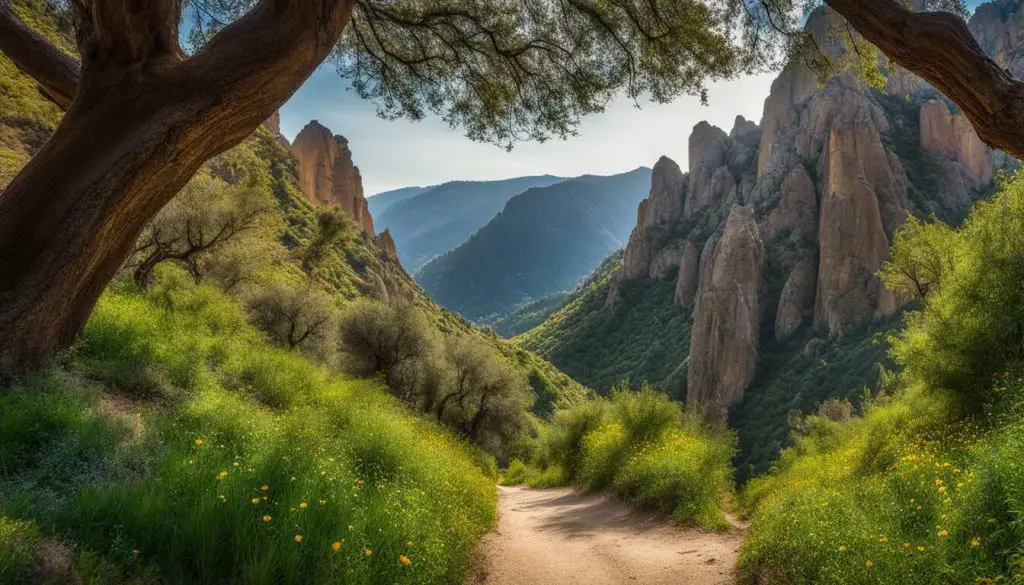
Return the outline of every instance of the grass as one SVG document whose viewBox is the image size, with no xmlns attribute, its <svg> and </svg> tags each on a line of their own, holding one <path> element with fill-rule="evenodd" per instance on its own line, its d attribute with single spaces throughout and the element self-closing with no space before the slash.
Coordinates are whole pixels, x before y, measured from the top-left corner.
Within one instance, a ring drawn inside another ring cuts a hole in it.
<svg viewBox="0 0 1024 585">
<path fill-rule="evenodd" d="M 609 398 L 599 398 L 556 413 L 553 423 L 544 429 L 529 461 L 512 460 L 502 479 L 504 485 L 528 484 L 533 487 L 573 485 L 592 490 L 609 490 L 621 495 L 639 507 L 668 515 L 681 524 L 720 529 L 729 527 L 722 510 L 723 502 L 731 490 L 732 472 L 730 463 L 735 444 L 732 436 L 724 431 L 704 429 L 696 417 L 683 414 L 679 405 L 656 391 L 646 388 L 638 392 L 618 390 Z"/>
<path fill-rule="evenodd" d="M 953 396 L 913 386 L 869 405 L 866 415 L 842 424 L 813 418 L 811 430 L 784 454 L 772 475 L 750 482 L 743 501 L 754 519 L 741 558 L 743 582 L 763 584 L 857 584 L 1024 583 L 1024 527 L 1020 523 L 1024 499 L 1024 475 L 1020 458 L 1024 443 L 1024 377 L 1006 372 L 995 387 L 1009 398 L 983 416 L 962 419 Z"/>
<path fill-rule="evenodd" d="M 67 364 L 20 380 L 0 395 L 0 545 L 0 583 L 35 583 L 47 571 L 58 571 L 54 578 L 93 583 L 461 583 L 470 566 L 472 545 L 494 523 L 493 461 L 437 426 L 408 413 L 373 381 L 351 381 L 289 352 L 272 348 L 247 324 L 239 306 L 220 293 L 168 277 L 152 295 L 117 286 L 104 295 Z"/>
</svg>

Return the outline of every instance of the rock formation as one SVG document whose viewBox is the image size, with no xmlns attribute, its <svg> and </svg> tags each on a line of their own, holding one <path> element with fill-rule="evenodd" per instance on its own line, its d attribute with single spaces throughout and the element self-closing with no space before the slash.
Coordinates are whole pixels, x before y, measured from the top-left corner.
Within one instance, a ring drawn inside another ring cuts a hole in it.
<svg viewBox="0 0 1024 585">
<path fill-rule="evenodd" d="M 686 178 L 676 163 L 668 157 L 662 157 L 655 165 L 652 171 L 652 186 L 649 196 L 639 205 L 637 217 L 637 226 L 631 234 L 621 274 L 623 279 L 635 278 L 643 275 L 660 276 L 666 267 L 665 258 L 659 259 L 660 266 L 652 270 L 652 264 L 659 247 L 657 243 L 659 228 L 677 219 L 682 211 Z"/>
<path fill-rule="evenodd" d="M 314 119 L 297 135 L 291 150 L 299 164 L 299 182 L 302 189 L 311 202 L 323 206 L 336 206 L 350 215 L 363 230 L 373 235 L 373 223 L 363 191 L 361 178 L 358 167 L 354 166 L 347 139 L 333 135 L 329 130 Z"/>
<path fill-rule="evenodd" d="M 388 229 L 384 229 L 376 238 L 376 241 L 379 247 L 389 256 L 397 259 L 397 249 L 395 241 Z"/>
<path fill-rule="evenodd" d="M 290 151 L 291 150 L 291 146 L 288 140 L 282 135 L 280 128 L 280 112 L 276 112 L 264 122 L 264 126 L 275 136 L 280 144 L 286 149 Z"/>
<path fill-rule="evenodd" d="M 702 260 L 699 289 L 695 303 L 687 384 L 687 403 L 698 406 L 711 416 L 723 416 L 726 408 L 741 398 L 754 377 L 758 356 L 760 304 L 764 250 L 751 206 L 734 206 L 729 213 L 721 237 L 707 248 L 710 252 Z"/>
<path fill-rule="evenodd" d="M 638 223 L 625 251 L 623 267 L 611 284 L 607 303 L 613 305 L 621 279 L 663 276 L 673 264 L 678 266 L 675 304 L 692 313 L 687 393 L 689 402 L 716 415 L 741 396 L 753 379 L 761 340 L 789 338 L 813 325 L 833 336 L 899 310 L 899 302 L 875 276 L 888 257 L 889 243 L 910 214 L 960 218 L 974 200 L 992 185 L 996 169 L 1005 164 L 1006 156 L 986 148 L 963 116 L 954 114 L 927 83 L 897 67 L 889 82 L 899 96 L 876 93 L 848 71 L 823 82 L 799 59 L 786 67 L 773 84 L 760 126 L 739 117 L 729 134 L 706 123 L 697 124 L 689 138 L 689 172 L 684 174 L 666 158 L 658 163 L 650 197 L 639 206 Z M 998 1 L 973 18 L 970 26 L 1007 67 L 1024 61 L 1018 58 L 1019 31 L 1024 21 L 1018 2 Z M 828 52 L 838 56 L 845 48 L 830 37 L 827 8 L 813 12 L 807 26 Z M 906 151 L 918 145 L 935 156 L 921 157 Z"/>
</svg>

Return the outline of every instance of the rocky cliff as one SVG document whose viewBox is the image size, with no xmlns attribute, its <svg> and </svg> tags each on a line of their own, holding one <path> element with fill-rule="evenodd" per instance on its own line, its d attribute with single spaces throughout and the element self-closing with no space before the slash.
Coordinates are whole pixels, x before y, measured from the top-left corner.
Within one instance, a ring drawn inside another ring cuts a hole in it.
<svg viewBox="0 0 1024 585">
<path fill-rule="evenodd" d="M 996 169 L 1008 162 L 1003 154 L 991 151 L 979 140 L 970 123 L 927 84 L 904 71 L 893 72 L 890 88 L 899 87 L 900 95 L 872 90 L 848 71 L 822 83 L 800 59 L 786 68 L 772 85 L 760 126 L 739 117 L 730 133 L 702 121 L 689 136 L 689 172 L 665 157 L 655 166 L 650 197 L 640 204 L 637 224 L 627 246 L 621 270 L 611 278 L 604 307 L 615 307 L 625 283 L 645 278 L 675 278 L 675 304 L 692 314 L 686 389 L 687 401 L 716 414 L 740 399 L 755 377 L 764 340 L 785 340 L 799 332 L 834 338 L 898 311 L 902 301 L 885 289 L 876 274 L 888 257 L 889 244 L 909 214 L 961 218 L 971 203 L 993 186 Z M 1021 22 L 1020 3 L 1006 0 L 984 7 L 970 23 L 984 46 L 1013 70 Z M 819 8 L 808 20 L 808 27 L 830 53 L 841 54 L 843 45 L 830 36 L 828 10 Z"/>
<path fill-rule="evenodd" d="M 367 201 L 363 193 L 362 181 L 359 170 L 353 163 L 347 139 L 333 135 L 329 129 L 314 120 L 302 129 L 291 146 L 291 151 L 297 160 L 300 186 L 311 202 L 323 206 L 336 206 L 350 215 L 363 230 L 370 234 L 374 234 L 373 220 L 370 214 Z"/>
</svg>

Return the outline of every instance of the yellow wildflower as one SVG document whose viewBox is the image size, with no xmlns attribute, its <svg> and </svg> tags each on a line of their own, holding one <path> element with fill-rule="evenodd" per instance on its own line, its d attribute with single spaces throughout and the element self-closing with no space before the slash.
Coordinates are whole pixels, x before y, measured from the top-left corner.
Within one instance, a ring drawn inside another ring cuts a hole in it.
<svg viewBox="0 0 1024 585">
<path fill-rule="evenodd" d="M 887 543 L 889 540 L 887 536 L 883 535 L 879 537 L 879 542 L 883 543 Z"/>
<path fill-rule="evenodd" d="M 251 503 L 254 505 L 258 505 L 260 502 L 260 498 L 256 497 L 254 497 L 253 499 L 252 497 Z"/>
<path fill-rule="evenodd" d="M 838 549 L 838 552 L 843 553 L 847 551 L 847 547 L 845 545 L 841 545 Z"/>
<path fill-rule="evenodd" d="M 402 565 L 407 567 L 412 565 L 412 561 L 408 557 L 404 555 L 400 555 L 399 557 L 399 561 Z"/>
<path fill-rule="evenodd" d="M 405 547 L 408 548 L 412 548 L 413 546 L 413 542 L 411 541 L 406 541 L 405 543 Z"/>
<path fill-rule="evenodd" d="M 307 502 L 304 501 L 299 504 L 299 509 L 306 509 L 308 505 Z"/>
<path fill-rule="evenodd" d="M 221 480 L 225 479 L 228 475 L 228 471 L 224 470 L 223 470 L 217 474 L 216 478 L 217 480 Z"/>
<path fill-rule="evenodd" d="M 204 444 L 204 440 L 202 439 L 196 439 L 195 441 L 195 445 L 197 446 L 201 446 Z"/>
<path fill-rule="evenodd" d="M 972 548 L 977 548 L 981 546 L 981 539 L 978 537 L 976 537 L 971 540 L 970 544 Z"/>
<path fill-rule="evenodd" d="M 342 547 L 342 543 L 339 541 L 335 541 L 337 542 L 332 543 L 331 547 L 332 551 L 336 552 L 340 551 Z"/>
<path fill-rule="evenodd" d="M 368 557 L 371 556 L 372 556 L 373 552 L 372 549 L 368 548 L 364 548 L 364 555 Z"/>
<path fill-rule="evenodd" d="M 938 536 L 943 538 L 949 536 L 949 531 L 945 529 L 941 529 L 937 534 Z"/>
<path fill-rule="evenodd" d="M 266 523 L 271 521 L 272 520 L 272 516 L 268 514 L 262 516 L 262 521 Z"/>
<path fill-rule="evenodd" d="M 923 546 L 917 546 L 917 551 L 919 552 L 923 552 L 925 551 L 925 547 Z"/>
<path fill-rule="evenodd" d="M 303 536 L 300 534 L 296 534 L 294 537 L 295 542 L 300 543 L 304 542 L 303 541 Z"/>
<path fill-rule="evenodd" d="M 268 491 L 269 490 L 269 486 L 267 485 L 262 485 L 259 489 L 264 492 Z"/>
<path fill-rule="evenodd" d="M 869 567 L 869 569 L 873 567 L 873 561 L 871 560 L 867 560 L 865 564 L 868 569 Z"/>
</svg>

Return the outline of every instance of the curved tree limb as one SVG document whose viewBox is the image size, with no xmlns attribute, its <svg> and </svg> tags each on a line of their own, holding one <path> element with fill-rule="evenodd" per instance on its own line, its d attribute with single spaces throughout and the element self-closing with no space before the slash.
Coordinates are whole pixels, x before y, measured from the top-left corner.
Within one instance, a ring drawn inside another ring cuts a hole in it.
<svg viewBox="0 0 1024 585">
<path fill-rule="evenodd" d="M 866 39 L 899 64 L 926 80 L 957 104 L 973 125 L 982 141 L 1017 158 L 1024 158 L 1024 82 L 1018 80 L 984 53 L 962 18 L 946 12 L 914 12 L 906 8 L 897 0 L 825 0 L 828 5 L 845 18 Z"/>
<path fill-rule="evenodd" d="M 38 83 L 43 94 L 61 108 L 66 110 L 74 99 L 80 79 L 80 65 L 77 60 L 61 51 L 42 36 L 24 23 L 15 13 L 8 0 L 0 0 L 0 51 L 10 58 L 19 69 L 34 79 Z"/>
</svg>

